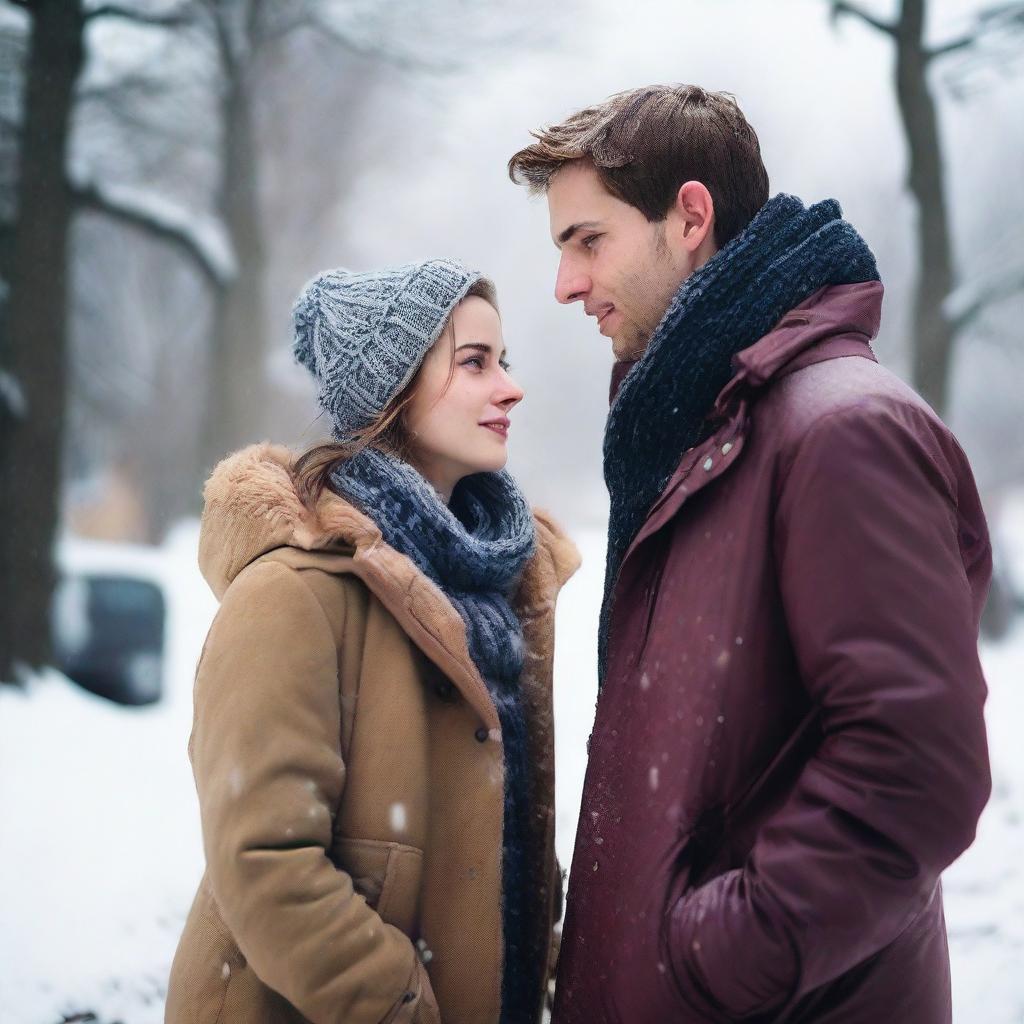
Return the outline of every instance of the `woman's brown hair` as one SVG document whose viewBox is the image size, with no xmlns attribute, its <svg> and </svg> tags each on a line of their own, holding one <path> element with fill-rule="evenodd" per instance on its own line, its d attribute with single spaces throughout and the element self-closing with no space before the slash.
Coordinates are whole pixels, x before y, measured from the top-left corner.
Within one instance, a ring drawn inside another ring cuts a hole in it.
<svg viewBox="0 0 1024 1024">
<path fill-rule="evenodd" d="M 318 443 L 303 453 L 294 463 L 297 491 L 304 504 L 309 508 L 313 508 L 329 484 L 331 475 L 337 466 L 369 446 L 404 459 L 408 454 L 411 440 L 405 421 L 405 412 L 416 396 L 420 375 L 418 371 L 410 383 L 385 407 L 377 418 L 349 442 L 334 442 Z M 471 297 L 482 298 L 498 311 L 495 287 L 489 279 L 481 277 L 473 282 L 460 302 Z M 442 335 L 451 327 L 451 362 L 446 390 L 454 374 L 455 339 L 453 322 L 450 317 L 442 330 Z"/>
</svg>

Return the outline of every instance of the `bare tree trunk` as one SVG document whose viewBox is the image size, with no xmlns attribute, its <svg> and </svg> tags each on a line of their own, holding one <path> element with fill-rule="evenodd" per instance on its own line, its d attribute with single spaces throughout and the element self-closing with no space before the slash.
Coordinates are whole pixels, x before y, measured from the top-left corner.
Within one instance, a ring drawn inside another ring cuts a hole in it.
<svg viewBox="0 0 1024 1024">
<path fill-rule="evenodd" d="M 896 88 L 899 108 L 908 144 L 909 175 L 908 184 L 917 206 L 918 216 L 917 246 L 918 254 L 918 276 L 915 286 L 912 327 L 913 379 L 916 388 L 941 415 L 946 411 L 955 331 L 942 308 L 953 287 L 953 261 L 944 189 L 944 175 L 936 107 L 927 82 L 929 55 L 924 39 L 926 0 L 903 0 L 899 21 L 895 27 L 896 54 Z"/>
<path fill-rule="evenodd" d="M 266 334 L 264 293 L 265 247 L 260 209 L 257 171 L 258 159 L 247 70 L 241 67 L 229 76 L 225 113 L 226 142 L 223 214 L 238 259 L 238 275 L 219 293 L 211 358 L 211 376 L 204 444 L 206 472 L 229 451 L 263 437 L 262 414 L 268 389 L 265 378 Z"/>
<path fill-rule="evenodd" d="M 10 386 L 18 390 L 22 414 L 6 418 L 0 438 L 0 633 L 0 680 L 12 680 L 16 662 L 32 668 L 44 665 L 50 658 L 49 621 L 54 578 L 53 552 L 59 514 L 62 439 L 65 415 L 67 248 L 71 203 L 65 177 L 65 160 L 73 90 L 82 65 L 84 20 L 80 0 L 38 0 L 30 5 L 32 30 L 26 75 L 25 106 L 19 162 L 18 200 L 10 276 L 11 289 L 3 364 Z"/>
</svg>

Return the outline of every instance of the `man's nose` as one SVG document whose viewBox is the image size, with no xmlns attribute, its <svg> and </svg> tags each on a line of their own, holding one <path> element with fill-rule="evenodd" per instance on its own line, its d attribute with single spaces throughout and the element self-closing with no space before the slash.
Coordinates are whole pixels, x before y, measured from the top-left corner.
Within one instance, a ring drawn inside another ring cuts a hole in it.
<svg viewBox="0 0 1024 1024">
<path fill-rule="evenodd" d="M 570 261 L 563 258 L 560 262 L 556 277 L 555 290 L 556 300 L 560 303 L 566 304 L 584 299 L 590 288 L 589 277 Z"/>
</svg>

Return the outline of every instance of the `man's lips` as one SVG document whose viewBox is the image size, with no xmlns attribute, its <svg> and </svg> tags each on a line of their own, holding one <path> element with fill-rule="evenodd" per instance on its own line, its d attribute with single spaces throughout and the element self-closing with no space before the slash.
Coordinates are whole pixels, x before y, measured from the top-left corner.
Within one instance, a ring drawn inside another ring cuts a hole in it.
<svg viewBox="0 0 1024 1024">
<path fill-rule="evenodd" d="M 591 315 L 596 316 L 598 329 L 603 333 L 603 329 L 605 322 L 610 314 L 615 310 L 615 306 L 608 306 L 599 313 L 595 310 Z"/>
</svg>

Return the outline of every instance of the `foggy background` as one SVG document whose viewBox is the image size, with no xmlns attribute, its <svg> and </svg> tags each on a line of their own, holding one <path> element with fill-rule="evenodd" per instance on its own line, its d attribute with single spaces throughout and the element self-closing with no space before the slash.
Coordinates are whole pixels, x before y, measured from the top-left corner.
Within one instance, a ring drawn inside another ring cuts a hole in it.
<svg viewBox="0 0 1024 1024">
<path fill-rule="evenodd" d="M 907 186 L 907 152 L 893 85 L 894 40 L 853 15 L 835 19 L 827 0 L 722 0 L 621 3 L 575 0 L 551 9 L 533 0 L 510 12 L 462 0 L 329 2 L 271 5 L 240 0 L 166 4 L 135 2 L 129 10 L 184 13 L 174 28 L 103 16 L 87 23 L 85 59 L 73 104 L 67 166 L 74 189 L 70 233 L 65 515 L 101 520 L 105 491 L 115 482 L 139 504 L 133 533 L 158 541 L 178 517 L 198 511 L 198 483 L 227 449 L 261 437 L 307 445 L 327 433 L 314 419 L 312 383 L 290 357 L 290 305 L 305 280 L 328 265 L 360 269 L 436 255 L 453 255 L 496 280 L 513 367 L 527 398 L 516 414 L 510 465 L 531 498 L 567 520 L 601 521 L 606 503 L 599 462 L 611 351 L 577 307 L 561 308 L 552 298 L 557 252 L 549 240 L 545 202 L 509 183 L 504 164 L 535 128 L 618 90 L 649 82 L 686 81 L 733 92 L 759 134 L 772 192 L 792 192 L 810 203 L 833 195 L 876 253 L 887 294 L 877 355 L 908 378 L 917 212 Z M 1024 474 L 1024 421 L 1017 413 L 1024 360 L 1015 329 L 1024 310 L 1024 196 L 1013 186 L 1024 163 L 1024 35 L 1018 22 L 979 33 L 977 44 L 936 59 L 927 78 L 937 108 L 957 297 L 1009 277 L 1003 290 L 957 339 L 947 416 L 970 454 L 983 491 L 997 495 Z M 13 217 L 19 73 L 30 19 L 14 5 L 0 1 L 5 83 L 0 212 Z M 930 0 L 927 38 L 936 46 L 977 30 L 985 4 L 966 0 Z M 297 8 L 319 10 L 330 32 L 267 14 L 268 28 L 246 28 L 244 15 Z M 899 5 L 875 2 L 863 9 L 891 20 Z M 231 88 L 247 97 L 244 115 L 229 109 Z M 240 118 L 251 134 L 247 147 L 234 144 Z M 222 44 L 234 54 L 228 78 Z"/>
<path fill-rule="evenodd" d="M 611 352 L 578 305 L 562 308 L 553 299 L 557 252 L 549 237 L 546 204 L 508 181 L 505 163 L 536 129 L 619 90 L 655 82 L 689 82 L 732 92 L 758 134 L 773 193 L 792 192 L 809 203 L 833 196 L 875 252 L 885 289 L 879 361 L 923 389 L 912 304 L 923 265 L 917 241 L 922 212 L 908 184 L 908 138 L 893 77 L 899 41 L 889 32 L 915 1 L 833 3 L 828 0 L 572 0 L 505 5 L 464 0 L 122 0 L 65 3 L 0 2 L 0 677 L 0 837 L 3 902 L 25 888 L 21 867 L 43 856 L 59 827 L 52 789 L 80 770 L 99 773 L 76 815 L 118 837 L 112 807 L 126 808 L 120 786 L 154 747 L 167 767 L 144 793 L 175 806 L 190 830 L 158 855 L 185 865 L 157 925 L 139 920 L 128 961 L 91 936 L 85 910 L 73 931 L 40 925 L 33 909 L 16 918 L 29 935 L 0 932 L 0 1006 L 19 1006 L 18 1020 L 48 1022 L 85 1010 L 126 1023 L 158 1018 L 166 967 L 201 865 L 186 752 L 192 666 L 211 610 L 191 574 L 202 483 L 217 458 L 248 442 L 270 438 L 301 448 L 326 438 L 309 378 L 290 358 L 290 305 L 303 283 L 326 266 L 362 269 L 434 256 L 454 256 L 496 282 L 513 375 L 527 395 L 513 415 L 510 468 L 533 503 L 549 508 L 581 543 L 588 564 L 570 587 L 563 654 L 580 652 L 569 674 L 558 677 L 562 776 L 577 785 L 593 705 L 592 638 L 607 500 L 600 469 Z M 937 115 L 940 187 L 922 213 L 948 217 L 950 278 L 939 299 L 954 345 L 941 410 L 970 456 L 999 546 L 999 594 L 986 665 L 1010 683 L 1024 666 L 1024 637 L 1015 621 L 1024 593 L 1024 420 L 1022 416 L 1024 291 L 1024 3 L 927 0 L 925 43 L 935 54 L 921 80 Z M 172 598 L 162 699 L 133 711 L 79 695 L 60 697 L 48 612 L 53 581 L 80 553 L 163 580 Z M 993 942 L 964 957 L 961 1021 L 1024 1021 L 1024 986 L 992 950 L 1024 947 L 1020 924 L 1009 939 L 994 907 L 1024 909 L 1024 880 L 1010 865 L 1021 857 L 1022 759 L 1007 739 L 1006 821 L 965 886 L 964 906 L 985 908 L 963 931 L 966 950 L 978 935 Z M 32 98 L 32 25 L 80 33 L 80 66 L 48 66 Z M 65 132 L 33 135 L 30 109 L 58 124 L 62 80 L 70 103 Z M 998 1001 L 975 1013 L 977 992 L 993 989 L 982 962 L 999 971 Z M 571 852 L 576 806 L 559 819 L 559 853 Z M 1006 885 L 970 903 L 980 876 L 1001 878 Z M 93 728 L 110 741 L 68 753 Z M 54 542 L 73 552 L 53 570 Z"/>
</svg>

